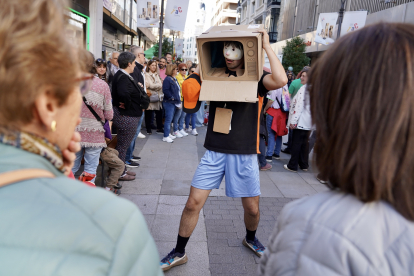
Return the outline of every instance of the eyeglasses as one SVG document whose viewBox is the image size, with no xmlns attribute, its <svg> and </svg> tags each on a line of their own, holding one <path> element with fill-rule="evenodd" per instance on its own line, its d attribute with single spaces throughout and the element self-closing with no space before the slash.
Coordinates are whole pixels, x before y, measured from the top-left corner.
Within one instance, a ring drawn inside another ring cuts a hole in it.
<svg viewBox="0 0 414 276">
<path fill-rule="evenodd" d="M 194 70 L 189 71 L 192 73 L 193 73 L 196 71 Z"/>
<path fill-rule="evenodd" d="M 92 85 L 93 80 L 94 76 L 92 75 L 87 74 L 79 78 L 76 78 L 75 81 L 79 82 L 79 87 L 81 95 L 83 96 L 89 92 Z"/>
<path fill-rule="evenodd" d="M 181 69 L 181 71 L 187 71 L 189 69 L 183 69 L 185 68 Z"/>
<path fill-rule="evenodd" d="M 146 54 L 144 53 L 139 53 L 140 56 L 140 54 L 144 55 L 145 58 Z"/>
<path fill-rule="evenodd" d="M 104 65 L 106 68 L 106 61 L 100 58 L 98 58 L 95 62 L 96 65 L 101 66 L 99 65 Z"/>
</svg>

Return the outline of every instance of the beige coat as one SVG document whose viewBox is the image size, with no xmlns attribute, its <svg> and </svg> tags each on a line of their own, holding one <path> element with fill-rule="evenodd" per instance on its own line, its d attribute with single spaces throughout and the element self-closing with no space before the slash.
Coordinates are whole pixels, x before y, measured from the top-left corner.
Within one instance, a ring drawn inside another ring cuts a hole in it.
<svg viewBox="0 0 414 276">
<path fill-rule="evenodd" d="M 145 75 L 145 83 L 147 90 L 147 94 L 149 91 L 152 95 L 157 94 L 159 95 L 161 99 L 163 99 L 164 93 L 163 95 L 162 88 L 162 81 L 158 73 L 146 72 Z M 162 109 L 162 100 L 161 101 L 150 103 L 149 108 L 148 106 L 147 110 L 158 110 Z"/>
</svg>

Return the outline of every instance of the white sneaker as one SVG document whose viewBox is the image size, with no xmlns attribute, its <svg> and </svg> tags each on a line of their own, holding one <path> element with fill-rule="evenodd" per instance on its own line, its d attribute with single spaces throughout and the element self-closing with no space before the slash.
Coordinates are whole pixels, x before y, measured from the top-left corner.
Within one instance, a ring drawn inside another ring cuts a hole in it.
<svg viewBox="0 0 414 276">
<path fill-rule="evenodd" d="M 146 138 L 146 136 L 140 132 L 138 135 L 138 139 L 139 138 L 143 139 Z"/>
<path fill-rule="evenodd" d="M 174 136 L 176 136 L 178 138 L 182 138 L 183 136 L 180 131 L 176 131 L 175 133 L 174 131 Z"/>
<path fill-rule="evenodd" d="M 179 132 L 184 136 L 188 136 L 188 133 L 183 129 L 180 131 Z"/>
<path fill-rule="evenodd" d="M 162 141 L 170 143 L 173 143 L 173 139 L 172 139 L 169 137 L 163 137 Z"/>
<path fill-rule="evenodd" d="M 198 133 L 195 128 L 191 131 L 191 133 L 192 135 L 197 136 L 198 134 Z"/>
<path fill-rule="evenodd" d="M 176 136 L 175 136 L 171 134 L 168 136 L 168 137 L 173 140 L 176 139 Z"/>
</svg>

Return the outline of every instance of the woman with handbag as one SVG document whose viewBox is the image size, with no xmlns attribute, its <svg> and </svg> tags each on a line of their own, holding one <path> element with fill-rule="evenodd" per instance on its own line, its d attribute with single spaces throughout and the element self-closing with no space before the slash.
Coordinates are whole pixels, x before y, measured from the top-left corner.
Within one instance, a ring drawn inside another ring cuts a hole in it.
<svg viewBox="0 0 414 276">
<path fill-rule="evenodd" d="M 99 164 L 99 160 L 102 149 L 106 148 L 105 131 L 103 124 L 106 121 L 112 120 L 113 116 L 112 103 L 112 99 L 108 84 L 95 75 L 92 82 L 92 85 L 88 93 L 83 96 L 84 102 L 82 103 L 81 116 L 82 120 L 76 129 L 81 134 L 81 150 L 76 153 L 76 159 L 72 171 L 75 175 L 81 164 L 82 158 L 84 158 L 84 170 L 78 179 L 85 182 L 90 182 L 94 183 L 96 176 L 96 171 Z M 92 74 L 96 74 L 96 67 L 92 53 L 88 53 L 88 58 L 87 62 L 89 71 Z"/>
<path fill-rule="evenodd" d="M 150 103 L 148 108 L 145 112 L 145 122 L 147 130 L 147 134 L 150 135 L 152 134 L 151 126 L 153 122 L 153 117 L 155 112 L 156 122 L 157 134 L 163 134 L 164 132 L 162 122 L 162 102 L 164 95 L 162 91 L 162 81 L 157 71 L 158 71 L 157 62 L 154 60 L 150 60 L 146 68 L 145 79 L 145 84 L 147 89 L 147 93 L 150 98 Z"/>
<path fill-rule="evenodd" d="M 164 133 L 163 142 L 172 143 L 176 136 L 170 134 L 171 125 L 173 118 L 178 116 L 181 112 L 182 106 L 180 94 L 180 86 L 176 78 L 177 74 L 177 65 L 173 64 L 168 64 L 166 68 L 166 77 L 163 82 L 163 90 L 164 96 L 163 103 L 163 107 L 165 111 Z"/>
</svg>

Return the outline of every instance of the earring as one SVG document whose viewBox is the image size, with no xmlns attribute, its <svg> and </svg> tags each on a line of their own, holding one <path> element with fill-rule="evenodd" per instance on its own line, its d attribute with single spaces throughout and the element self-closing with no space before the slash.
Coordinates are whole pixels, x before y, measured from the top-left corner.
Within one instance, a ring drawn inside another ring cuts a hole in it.
<svg viewBox="0 0 414 276">
<path fill-rule="evenodd" d="M 54 119 L 51 123 L 51 128 L 52 132 L 55 132 L 56 130 L 56 126 L 57 124 L 55 120 Z"/>
</svg>

